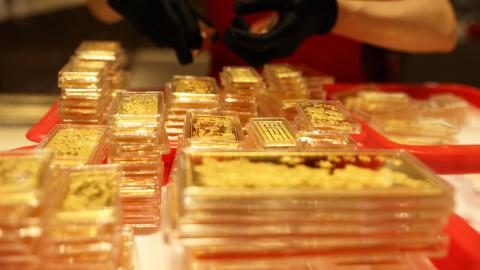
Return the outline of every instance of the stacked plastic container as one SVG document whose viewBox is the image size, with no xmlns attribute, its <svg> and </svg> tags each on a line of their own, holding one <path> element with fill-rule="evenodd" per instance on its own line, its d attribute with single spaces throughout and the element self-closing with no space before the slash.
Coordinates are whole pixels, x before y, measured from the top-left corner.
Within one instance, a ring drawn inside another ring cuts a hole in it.
<svg viewBox="0 0 480 270">
<path fill-rule="evenodd" d="M 58 191 L 49 195 L 53 198 L 46 208 L 46 218 L 41 250 L 42 260 L 42 269 L 60 269 L 64 270 L 73 269 L 117 269 L 121 266 L 122 236 L 123 230 L 121 214 L 121 206 L 119 198 L 119 187 L 120 173 L 114 165 L 96 165 L 94 166 L 85 166 L 72 169 L 66 172 L 59 184 Z"/>
<path fill-rule="evenodd" d="M 43 151 L 28 151 L 24 152 L 12 152 L 0 153 L 0 212 L 2 217 L 0 220 L 0 269 L 19 270 L 37 269 L 40 262 L 37 252 L 41 245 L 39 244 L 42 230 L 41 226 L 44 207 L 42 206 L 48 195 L 49 165 L 52 157 L 52 153 Z"/>
<path fill-rule="evenodd" d="M 112 98 L 119 89 L 126 89 L 128 86 L 128 75 L 123 69 L 127 62 L 127 58 L 123 49 L 118 42 L 106 41 L 85 41 L 76 49 L 75 53 L 67 64 L 60 70 L 58 84 L 62 92 L 60 100 L 59 111 L 60 117 L 63 123 L 92 124 L 102 124 L 104 121 L 103 115 L 109 107 Z"/>
<path fill-rule="evenodd" d="M 120 43 L 113 41 L 83 41 L 76 50 L 73 58 L 89 61 L 101 61 L 106 63 L 107 65 L 106 79 L 109 89 L 112 89 L 112 94 L 118 89 L 127 89 L 129 85 L 129 78 L 128 74 L 124 69 L 128 61 L 126 54 Z"/>
<path fill-rule="evenodd" d="M 109 162 L 122 165 L 123 174 L 120 184 L 120 195 L 124 211 L 123 215 L 125 223 L 134 227 L 136 231 L 149 231 L 158 229 L 160 218 L 159 213 L 160 209 L 161 187 L 163 180 L 163 166 L 162 155 L 169 152 L 169 145 L 164 126 L 164 105 L 163 93 L 158 91 L 139 92 L 131 91 L 119 91 L 116 96 L 108 113 L 108 154 Z"/>
<path fill-rule="evenodd" d="M 309 99 L 310 97 L 309 91 L 305 77 L 303 77 L 301 71 L 287 64 L 268 64 L 264 66 L 263 75 L 267 83 L 267 90 L 265 94 L 260 96 L 259 101 L 260 108 L 262 116 L 269 116 L 284 117 L 291 121 L 293 121 L 296 115 L 295 105 L 296 101 L 301 100 Z"/>
<path fill-rule="evenodd" d="M 405 255 L 424 258 L 446 255 L 449 238 L 441 231 L 453 208 L 452 188 L 408 153 L 401 151 L 374 151 L 288 152 L 219 152 L 195 150 L 185 152 L 180 161 L 176 178 L 168 185 L 165 206 L 165 236 L 168 242 L 183 245 L 187 260 L 186 269 L 224 269 L 219 266 L 237 266 L 231 269 L 248 269 L 253 265 L 265 264 L 263 269 L 277 269 L 268 263 L 275 258 L 297 263 L 296 267 L 318 260 L 328 262 L 334 259 L 346 262 L 341 269 L 358 269 L 358 264 L 376 265 L 375 260 L 385 260 L 387 265 Z"/>
<path fill-rule="evenodd" d="M 433 95 L 424 100 L 414 99 L 405 93 L 401 92 L 358 91 L 355 96 L 348 98 L 348 104 L 352 110 L 360 115 L 370 123 L 375 128 L 390 139 L 398 143 L 427 145 L 432 144 L 455 144 L 457 135 L 465 122 L 469 103 L 461 98 L 452 94 L 439 94 Z"/>
<path fill-rule="evenodd" d="M 351 134 L 359 134 L 361 130 L 360 124 L 342 104 L 338 101 L 310 100 L 303 100 L 296 103 L 296 108 L 299 115 L 295 118 L 296 134 L 297 141 L 300 146 L 308 148 L 332 148 L 351 149 L 357 147 L 351 138 Z"/>
<path fill-rule="evenodd" d="M 235 112 L 239 115 L 242 125 L 245 125 L 249 118 L 257 116 L 258 113 L 256 101 L 257 96 L 264 91 L 265 87 L 262 77 L 251 67 L 235 66 L 225 66 L 220 74 L 220 78 L 223 89 L 221 93 L 221 98 L 220 107 L 223 112 L 227 113 L 231 113 Z"/>
<path fill-rule="evenodd" d="M 99 124 L 103 123 L 103 115 L 111 100 L 111 93 L 105 78 L 107 70 L 105 62 L 95 61 L 88 61 L 72 59 L 60 70 L 58 84 L 62 91 L 59 106 L 59 113 L 62 123 L 88 124 Z"/>
<path fill-rule="evenodd" d="M 218 109 L 219 105 L 219 95 L 215 79 L 211 77 L 189 76 L 174 76 L 171 83 L 166 87 L 167 115 L 165 125 L 170 143 L 174 145 L 178 144 L 178 136 L 182 134 L 184 129 L 185 117 L 188 110 L 209 110 L 214 111 Z"/>
</svg>

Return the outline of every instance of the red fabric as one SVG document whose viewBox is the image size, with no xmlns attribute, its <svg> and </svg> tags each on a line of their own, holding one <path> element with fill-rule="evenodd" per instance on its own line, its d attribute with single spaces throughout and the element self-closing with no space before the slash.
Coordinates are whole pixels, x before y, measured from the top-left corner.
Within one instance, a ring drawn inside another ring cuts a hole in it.
<svg viewBox="0 0 480 270">
<path fill-rule="evenodd" d="M 351 40 L 331 34 L 322 36 L 314 36 L 304 42 L 293 55 L 282 59 L 279 59 L 275 62 L 287 62 L 293 64 L 301 64 L 327 74 L 332 75 L 340 82 L 361 82 L 365 80 L 360 63 L 361 44 Z M 209 0 L 205 1 L 209 18 L 219 33 L 222 34 L 228 27 L 234 15 L 233 6 L 233 0 Z M 211 72 L 212 76 L 218 74 L 222 67 L 228 65 L 245 65 L 245 62 L 237 56 L 224 45 L 224 43 L 219 41 L 213 45 L 211 51 L 212 55 Z"/>
</svg>

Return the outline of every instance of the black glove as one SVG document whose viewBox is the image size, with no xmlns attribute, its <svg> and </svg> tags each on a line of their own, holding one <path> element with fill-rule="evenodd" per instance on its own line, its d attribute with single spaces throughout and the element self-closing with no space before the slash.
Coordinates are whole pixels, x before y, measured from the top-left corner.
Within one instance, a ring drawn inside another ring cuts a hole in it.
<svg viewBox="0 0 480 270">
<path fill-rule="evenodd" d="M 197 19 L 201 19 L 199 15 L 195 13 L 186 0 L 108 0 L 109 4 L 131 22 L 136 29 L 145 35 L 150 39 L 158 46 L 167 46 L 171 47 L 175 50 L 178 60 L 182 64 L 187 64 L 193 61 L 191 50 L 200 48 L 202 44 L 202 38 Z"/>
<path fill-rule="evenodd" d="M 258 34 L 250 33 L 248 25 L 237 16 L 230 27 L 225 33 L 224 40 L 228 47 L 250 64 L 254 66 L 259 66 L 272 60 L 290 55 L 299 47 L 302 42 L 310 36 L 316 34 L 324 34 L 330 32 L 337 20 L 338 8 L 336 0 L 236 0 L 235 7 L 235 11 L 239 16 L 265 11 L 276 11 L 279 16 L 279 21 L 268 33 L 262 34 Z"/>
</svg>

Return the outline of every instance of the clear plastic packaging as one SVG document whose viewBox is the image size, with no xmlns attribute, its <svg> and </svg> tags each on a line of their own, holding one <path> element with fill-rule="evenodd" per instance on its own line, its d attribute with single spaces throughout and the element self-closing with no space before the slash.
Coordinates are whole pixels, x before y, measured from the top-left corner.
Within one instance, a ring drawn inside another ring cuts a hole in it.
<svg viewBox="0 0 480 270">
<path fill-rule="evenodd" d="M 293 269 L 298 270 L 321 270 L 325 269 L 338 270 L 357 270 L 364 269 L 387 270 L 435 270 L 436 268 L 425 255 L 407 254 L 400 253 L 384 256 L 379 255 L 371 256 L 362 255 L 342 257 L 312 256 L 305 255 L 301 256 L 258 258 L 254 260 L 251 258 L 236 258 L 220 260 L 218 259 L 202 259 L 186 258 L 186 269 L 199 270 L 208 270 L 212 269 L 223 270 L 289 270 Z"/>
<path fill-rule="evenodd" d="M 184 196 L 215 198 L 281 198 L 285 196 L 291 198 L 346 198 L 364 197 L 371 198 L 398 198 L 407 197 L 448 198 L 451 194 L 451 187 L 405 151 L 362 151 L 350 152 L 346 151 L 318 152 L 258 152 L 253 151 L 237 152 L 222 152 L 194 151 L 185 153 L 184 173 L 179 177 Z"/>
<path fill-rule="evenodd" d="M 216 82 L 214 78 L 210 77 L 188 76 L 179 76 L 177 75 L 173 77 L 171 88 L 167 88 L 169 91 L 171 103 L 176 105 L 175 100 L 179 103 L 191 101 L 192 104 L 198 100 L 199 103 L 218 102 L 218 94 Z"/>
<path fill-rule="evenodd" d="M 298 101 L 296 106 L 297 106 L 298 115 L 297 122 L 306 127 L 307 131 L 320 135 L 327 134 L 356 134 L 360 133 L 360 125 L 358 121 L 354 119 L 352 115 L 347 111 L 339 101 L 329 101 L 307 100 L 302 101 Z"/>
<path fill-rule="evenodd" d="M 163 92 L 157 91 L 144 91 L 140 92 L 136 91 L 119 91 L 112 102 L 111 109 L 107 114 L 111 121 L 115 120 L 115 124 L 119 125 L 123 123 L 128 126 L 137 123 L 137 125 L 153 122 L 153 123 L 162 122 L 165 117 L 165 103 L 163 95 Z"/>
<path fill-rule="evenodd" d="M 127 58 L 123 49 L 120 43 L 115 41 L 83 41 L 76 50 L 74 57 L 80 59 L 92 61 L 105 61 L 115 65 L 113 67 L 120 68 L 126 64 Z"/>
<path fill-rule="evenodd" d="M 2 184 L 0 187 L 0 209 L 3 213 L 3 218 L 0 224 L 4 224 L 3 220 L 9 223 L 13 220 L 11 214 L 15 215 L 23 213 L 25 214 L 29 212 L 20 211 L 22 205 L 29 207 L 35 207 L 39 206 L 44 197 L 43 191 L 46 187 L 46 181 L 49 176 L 49 166 L 52 160 L 53 152 L 46 150 L 33 150 L 31 151 L 15 151 L 0 153 L 0 169 L 2 172 L 0 179 Z M 12 209 L 13 213 L 3 212 Z"/>
<path fill-rule="evenodd" d="M 59 72 L 58 86 L 61 88 L 85 88 L 96 89 L 103 88 L 104 84 L 104 79 L 106 71 L 106 65 L 104 62 L 94 61 L 70 60 Z"/>
<path fill-rule="evenodd" d="M 243 133 L 239 118 L 236 114 L 213 113 L 189 112 L 187 114 L 184 135 L 186 147 L 199 149 L 203 148 L 210 149 L 232 149 L 241 148 L 243 141 Z"/>
<path fill-rule="evenodd" d="M 251 118 L 247 124 L 246 127 L 249 136 L 253 141 L 255 147 L 262 149 L 294 149 L 296 146 L 296 142 L 295 133 L 290 125 L 285 118 Z"/>
<path fill-rule="evenodd" d="M 254 69 L 250 67 L 240 66 L 226 66 L 220 74 L 220 78 L 225 94 L 229 95 L 246 96 L 254 96 L 260 92 L 264 90 L 265 86 L 264 87 L 263 79 Z"/>
<path fill-rule="evenodd" d="M 105 140 L 106 130 L 105 126 L 97 125 L 76 125 L 62 124 L 56 126 L 42 142 L 37 146 L 40 148 L 51 149 L 54 153 L 54 158 L 51 165 L 58 166 L 75 166 L 89 164 L 97 164 L 101 162 L 104 156 Z"/>
<path fill-rule="evenodd" d="M 367 254 L 371 256 L 394 256 L 401 252 L 414 252 L 418 254 L 422 254 L 428 257 L 444 256 L 446 252 L 448 244 L 448 237 L 443 233 L 413 237 L 401 237 L 393 235 L 388 235 L 381 237 L 371 237 L 353 236 L 342 237 L 338 236 L 316 237 L 312 236 L 302 237 L 260 237 L 256 238 L 244 237 L 218 238 L 194 238 L 180 239 L 177 241 L 185 246 L 187 255 L 199 259 L 205 259 L 222 257 L 226 259 L 229 258 L 255 256 L 255 257 L 280 255 L 285 256 L 293 256 L 303 254 L 308 254 L 320 256 L 342 256 L 346 257 L 351 256 L 358 257 Z"/>
<path fill-rule="evenodd" d="M 48 210 L 50 218 L 48 223 L 52 226 L 58 224 L 90 224 L 94 225 L 119 224 L 120 220 L 119 183 L 121 175 L 117 165 L 92 165 L 69 169 L 65 178 L 64 188 L 58 191 L 58 194 L 54 195 L 56 198 Z"/>
</svg>

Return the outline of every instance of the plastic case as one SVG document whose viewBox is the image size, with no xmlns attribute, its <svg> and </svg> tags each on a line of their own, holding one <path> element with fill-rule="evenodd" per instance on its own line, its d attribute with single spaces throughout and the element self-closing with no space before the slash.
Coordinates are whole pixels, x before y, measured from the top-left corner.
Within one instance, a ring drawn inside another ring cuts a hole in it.
<svg viewBox="0 0 480 270">
<path fill-rule="evenodd" d="M 106 61 L 114 65 L 115 68 L 121 68 L 127 63 L 127 58 L 123 49 L 120 43 L 115 41 L 83 41 L 76 50 L 74 57 L 79 59 L 86 60 Z"/>
<path fill-rule="evenodd" d="M 242 147 L 243 141 L 243 133 L 238 116 L 234 114 L 216 113 L 188 112 L 186 118 L 185 131 L 184 129 L 185 146 L 192 149 L 237 149 Z"/>
<path fill-rule="evenodd" d="M 335 134 L 339 135 L 344 134 L 356 134 L 360 133 L 360 124 L 353 117 L 343 106 L 339 101 L 329 101 L 307 100 L 302 101 L 298 101 L 296 107 L 299 115 L 297 119 L 298 123 L 307 128 L 307 132 L 318 135 L 331 134 Z"/>
<path fill-rule="evenodd" d="M 318 196 L 328 196 L 328 198 L 346 198 L 362 196 L 377 198 L 388 197 L 393 198 L 412 197 L 448 198 L 451 194 L 451 187 L 406 152 L 402 151 L 366 151 L 350 152 L 346 151 L 324 152 L 256 152 L 252 151 L 240 152 L 196 152 L 186 152 L 185 165 L 185 174 L 181 183 L 186 186 L 183 191 L 184 196 L 219 198 L 280 198 L 286 196 L 290 198 L 314 198 Z M 353 183 L 338 181 L 328 182 L 328 177 L 335 177 L 337 172 L 342 178 L 355 175 L 359 180 L 362 175 L 369 181 L 358 180 Z M 270 177 L 270 170 L 278 172 L 283 171 L 289 175 L 279 175 L 278 180 Z M 380 179 L 388 175 L 389 181 Z M 352 170 L 353 174 L 349 174 L 347 170 Z M 237 170 L 242 167 L 242 174 Z M 249 175 L 256 175 L 251 179 Z M 210 171 L 212 165 L 215 169 Z M 238 169 L 232 171 L 234 167 Z"/>
<path fill-rule="evenodd" d="M 264 87 L 263 79 L 254 69 L 250 67 L 240 66 L 225 66 L 219 76 L 226 95 L 230 95 L 247 96 L 254 96 L 260 92 L 264 90 L 265 86 Z"/>
<path fill-rule="evenodd" d="M 52 194 L 52 201 L 47 207 L 46 216 L 45 234 L 42 241 L 42 249 L 41 254 L 46 268 L 53 269 L 68 269 L 72 267 L 104 267 L 104 269 L 113 269 L 117 263 L 119 252 L 118 247 L 122 239 L 121 209 L 119 193 L 120 172 L 117 165 L 98 165 L 94 166 L 84 166 L 80 168 L 69 169 L 55 194 Z"/>
<path fill-rule="evenodd" d="M 0 153 L 0 181 L 2 184 L 0 188 L 0 213 L 3 217 L 0 221 L 0 269 L 34 269 L 38 266 L 39 260 L 36 252 L 40 241 L 43 211 L 43 206 L 46 202 L 49 191 L 49 181 L 53 181 L 49 170 L 49 166 L 52 159 L 52 152 L 45 150 L 15 150 L 17 151 L 5 152 Z"/>
<path fill-rule="evenodd" d="M 300 70 L 296 69 L 288 64 L 268 64 L 264 66 L 263 73 L 268 85 L 267 91 L 273 94 L 281 99 L 303 99 L 308 98 L 309 94 L 307 84 Z"/>
<path fill-rule="evenodd" d="M 111 108 L 107 114 L 107 117 L 113 121 L 114 119 L 118 124 L 122 123 L 127 126 L 129 125 L 142 125 L 151 123 L 155 124 L 162 121 L 165 117 L 165 104 L 163 92 L 159 91 L 118 91 L 115 98 L 113 101 Z"/>
<path fill-rule="evenodd" d="M 216 82 L 214 78 L 210 77 L 188 76 L 179 76 L 177 75 L 173 77 L 171 88 L 167 88 L 169 95 L 169 105 L 173 107 L 184 107 L 197 106 L 196 104 L 201 107 L 210 104 L 214 105 L 218 103 L 218 92 Z"/>
<path fill-rule="evenodd" d="M 251 118 L 247 124 L 246 127 L 249 137 L 253 143 L 254 147 L 262 149 L 292 149 L 296 148 L 297 144 L 296 142 L 295 133 L 290 125 L 285 118 Z"/>
<path fill-rule="evenodd" d="M 435 266 L 424 256 L 420 255 L 406 254 L 399 254 L 392 257 L 374 256 L 362 256 L 347 258 L 325 257 L 308 256 L 308 255 L 284 258 L 280 257 L 274 258 L 262 258 L 254 260 L 247 258 L 238 258 L 223 260 L 208 259 L 200 260 L 196 260 L 192 258 L 186 258 L 185 269 L 200 270 L 214 269 L 223 270 L 288 270 L 292 269 L 299 270 L 321 270 L 325 269 L 340 270 L 353 270 L 364 269 L 387 270 L 436 270 Z"/>
<path fill-rule="evenodd" d="M 364 147 L 382 149 L 403 149 L 407 150 L 416 156 L 437 172 L 444 174 L 455 174 L 476 173 L 480 172 L 478 164 L 480 153 L 480 144 L 476 144 L 474 140 L 466 141 L 461 141 L 446 139 L 437 139 L 430 137 L 417 137 L 407 138 L 403 137 L 403 140 L 394 140 L 390 139 L 380 132 L 369 126 L 366 119 L 359 118 L 364 132 L 357 139 L 361 142 Z M 377 84 L 376 89 L 383 92 L 403 92 L 407 94 L 412 98 L 420 100 L 432 99 L 435 95 L 452 94 L 463 99 L 468 101 L 473 112 L 472 117 L 480 106 L 480 94 L 476 88 L 468 86 L 455 84 L 445 84 L 429 83 L 427 84 Z M 332 98 L 342 99 L 355 93 L 360 85 L 356 84 L 338 84 L 334 85 L 325 85 L 326 88 Z M 474 130 L 471 125 L 468 130 L 462 131 L 464 134 L 470 133 L 474 134 Z M 454 119 L 458 117 L 458 115 L 451 113 Z"/>
<path fill-rule="evenodd" d="M 162 91 L 119 91 L 116 96 L 108 115 L 109 128 L 108 132 L 109 140 L 108 144 L 109 162 L 122 165 L 122 180 L 120 188 L 120 193 L 123 209 L 123 223 L 130 225 L 138 234 L 158 229 L 159 224 L 160 208 L 159 202 L 161 198 L 161 179 L 163 179 L 163 166 L 162 155 L 170 151 L 168 140 L 164 126 L 165 114 L 165 104 Z"/>
<path fill-rule="evenodd" d="M 105 153 L 104 149 L 106 130 L 105 126 L 74 125 L 62 124 L 56 126 L 42 142 L 36 147 L 40 148 L 51 149 L 54 153 L 54 158 L 52 162 L 52 166 L 68 167 L 89 164 L 98 164 L 102 162 Z"/>
<path fill-rule="evenodd" d="M 174 180 L 169 184 L 162 206 L 163 231 L 167 240 L 184 246 L 186 254 L 197 260 L 209 259 L 256 258 L 272 256 L 291 256 L 306 254 L 347 258 L 359 257 L 363 254 L 392 258 L 400 252 L 410 252 L 427 256 L 445 256 L 448 240 L 441 230 L 453 208 L 451 187 L 405 152 L 372 151 L 276 152 L 254 151 L 221 152 L 196 150 L 186 151 L 180 156 Z"/>
<path fill-rule="evenodd" d="M 61 88 L 69 88 L 92 89 L 99 89 L 103 88 L 104 84 L 104 79 L 106 71 L 106 65 L 104 62 L 94 61 L 87 61 L 71 59 L 59 72 L 58 86 Z"/>
</svg>

